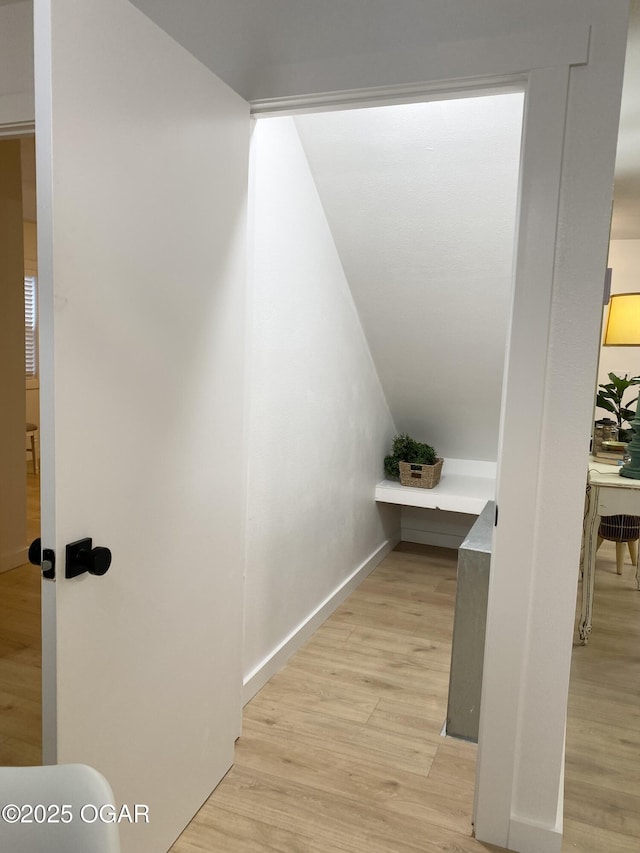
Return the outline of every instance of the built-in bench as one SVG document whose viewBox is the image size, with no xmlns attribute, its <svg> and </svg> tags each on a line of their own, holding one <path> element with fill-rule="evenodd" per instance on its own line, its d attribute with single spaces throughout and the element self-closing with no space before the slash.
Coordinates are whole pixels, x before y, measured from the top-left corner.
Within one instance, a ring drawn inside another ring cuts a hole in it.
<svg viewBox="0 0 640 853">
<path fill-rule="evenodd" d="M 439 484 L 432 489 L 404 486 L 398 482 L 390 480 L 383 480 L 376 485 L 375 500 L 381 502 L 476 515 L 480 514 L 489 500 L 495 500 L 496 462 L 445 458 Z"/>
</svg>

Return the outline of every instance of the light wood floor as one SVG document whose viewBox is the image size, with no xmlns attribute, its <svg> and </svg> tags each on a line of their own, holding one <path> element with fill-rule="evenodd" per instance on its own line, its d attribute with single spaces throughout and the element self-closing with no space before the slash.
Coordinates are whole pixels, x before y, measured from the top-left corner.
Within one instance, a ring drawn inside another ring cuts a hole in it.
<svg viewBox="0 0 640 853">
<path fill-rule="evenodd" d="M 195 853 L 202 850 L 228 853 L 262 853 L 266 851 L 317 853 L 428 853 L 445 850 L 472 853 L 493 850 L 470 837 L 476 746 L 439 736 L 445 719 L 456 568 L 456 551 L 405 545 L 392 553 L 245 708 L 243 733 L 237 744 L 235 765 L 173 847 L 171 853 Z"/>
<path fill-rule="evenodd" d="M 622 577 L 615 571 L 615 547 L 606 541 L 598 553 L 594 607 L 593 631 L 587 647 L 574 643 L 568 712 L 565 776 L 565 824 L 563 853 L 570 851 L 585 853 L 638 853 L 640 849 L 640 591 L 636 591 L 634 579 L 635 571 L 627 559 Z"/>
<path fill-rule="evenodd" d="M 29 564 L 0 574 L 0 765 L 12 766 L 41 764 L 41 644 L 40 621 L 40 573 L 36 567 Z M 36 475 L 29 473 L 27 477 L 27 533 L 29 542 L 39 536 L 40 521 L 39 483 Z"/>
<path fill-rule="evenodd" d="M 470 822 L 476 747 L 439 736 L 445 713 L 455 576 L 455 552 L 405 544 L 389 556 L 276 677 L 245 707 L 243 735 L 237 745 L 235 765 L 173 847 L 171 853 L 329 853 L 406 853 L 438 851 L 465 853 L 499 850 L 471 839 Z M 593 634 L 588 647 L 575 645 L 570 690 L 567 741 L 564 853 L 636 853 L 640 848 L 640 603 L 630 564 L 618 578 L 613 546 L 606 542 L 599 553 Z M 27 566 L 0 575 L 0 765 L 40 763 L 40 678 L 39 573 Z M 35 538 L 39 521 L 36 477 L 29 477 L 30 533 Z"/>
</svg>

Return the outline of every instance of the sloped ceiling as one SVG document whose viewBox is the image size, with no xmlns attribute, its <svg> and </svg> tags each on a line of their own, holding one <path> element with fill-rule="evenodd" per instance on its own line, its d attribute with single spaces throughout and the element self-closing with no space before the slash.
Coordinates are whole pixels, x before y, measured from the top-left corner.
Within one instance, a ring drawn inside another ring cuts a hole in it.
<svg viewBox="0 0 640 853">
<path fill-rule="evenodd" d="M 523 99 L 519 94 L 317 114 L 295 119 L 396 426 L 433 445 L 442 455 L 481 459 L 496 459 L 511 272 Z"/>
</svg>

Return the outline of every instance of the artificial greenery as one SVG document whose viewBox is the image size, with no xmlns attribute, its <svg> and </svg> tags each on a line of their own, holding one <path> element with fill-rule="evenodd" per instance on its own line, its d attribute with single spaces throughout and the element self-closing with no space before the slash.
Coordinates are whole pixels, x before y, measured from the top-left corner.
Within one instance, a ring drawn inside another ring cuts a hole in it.
<svg viewBox="0 0 640 853">
<path fill-rule="evenodd" d="M 597 406 L 615 415 L 618 427 L 620 441 L 629 441 L 633 431 L 622 427 L 623 422 L 629 422 L 635 417 L 635 410 L 628 408 L 639 399 L 637 397 L 623 404 L 624 395 L 630 387 L 640 385 L 640 376 L 629 378 L 626 373 L 623 378 L 609 372 L 610 382 L 598 386 L 597 400 Z"/>
<path fill-rule="evenodd" d="M 384 468 L 386 476 L 391 479 L 399 479 L 400 475 L 399 468 L 399 461 L 417 464 L 432 465 L 437 462 L 437 454 L 433 447 L 427 444 L 415 441 L 407 434 L 400 434 L 393 439 L 392 454 L 385 457 L 384 462 Z"/>
</svg>

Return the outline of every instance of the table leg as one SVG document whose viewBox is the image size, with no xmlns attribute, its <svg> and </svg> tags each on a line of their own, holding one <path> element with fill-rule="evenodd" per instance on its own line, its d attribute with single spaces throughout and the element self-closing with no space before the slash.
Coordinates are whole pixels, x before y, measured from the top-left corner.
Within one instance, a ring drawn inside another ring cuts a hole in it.
<svg viewBox="0 0 640 853">
<path fill-rule="evenodd" d="M 592 626 L 592 614 L 595 577 L 596 545 L 597 534 L 600 518 L 597 513 L 599 492 L 598 487 L 591 485 L 590 490 L 588 511 L 585 519 L 584 534 L 584 550 L 582 599 L 581 616 L 579 624 L 579 635 L 583 645 L 587 645 Z"/>
</svg>

